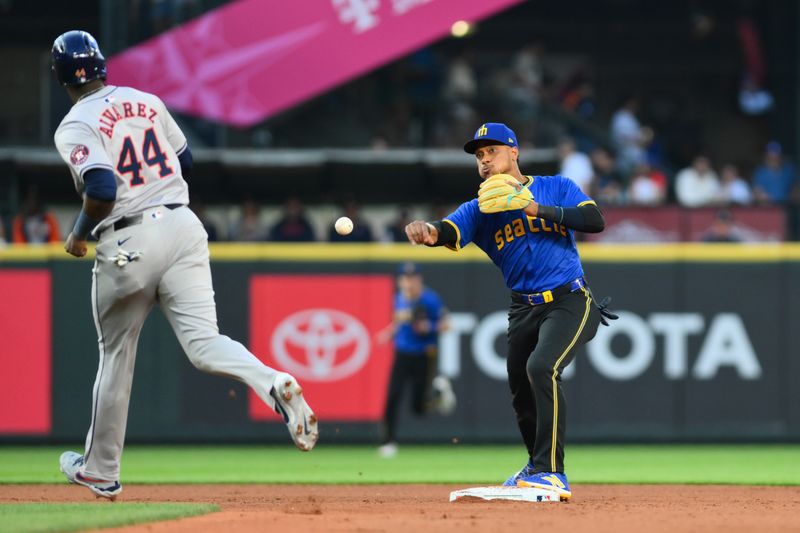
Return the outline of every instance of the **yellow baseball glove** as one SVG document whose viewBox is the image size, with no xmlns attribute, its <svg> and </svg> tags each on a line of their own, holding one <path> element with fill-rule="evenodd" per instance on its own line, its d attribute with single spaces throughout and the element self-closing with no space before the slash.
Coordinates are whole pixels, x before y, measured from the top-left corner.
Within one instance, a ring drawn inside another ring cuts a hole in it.
<svg viewBox="0 0 800 533">
<path fill-rule="evenodd" d="M 521 184 L 517 179 L 510 175 L 506 174 L 497 174 L 488 178 L 481 183 L 478 196 L 479 208 L 482 213 L 492 213 L 522 209 L 528 206 L 533 199 L 533 196 L 529 189 Z"/>
</svg>

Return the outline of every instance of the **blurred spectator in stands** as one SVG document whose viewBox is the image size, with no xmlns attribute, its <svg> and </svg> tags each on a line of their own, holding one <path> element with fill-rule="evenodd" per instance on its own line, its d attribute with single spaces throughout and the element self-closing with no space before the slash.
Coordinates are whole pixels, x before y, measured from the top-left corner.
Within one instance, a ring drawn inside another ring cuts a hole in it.
<svg viewBox="0 0 800 533">
<path fill-rule="evenodd" d="M 590 152 L 596 144 L 592 135 L 588 133 L 583 123 L 590 122 L 594 119 L 597 108 L 594 85 L 584 69 L 579 69 L 564 85 L 560 97 L 562 107 L 580 122 L 574 123 L 570 122 L 568 126 L 569 135 L 574 138 L 578 151 Z"/>
<path fill-rule="evenodd" d="M 737 167 L 732 164 L 727 164 L 722 168 L 721 175 L 721 189 L 720 196 L 722 203 L 728 205 L 732 204 L 743 205 L 751 204 L 753 200 L 749 185 L 740 175 Z"/>
<path fill-rule="evenodd" d="M 406 75 L 405 88 L 411 107 L 410 141 L 412 145 L 417 146 L 432 144 L 431 136 L 433 127 L 432 121 L 439 101 L 442 68 L 438 59 L 432 48 L 426 47 L 411 54 L 405 61 Z"/>
<path fill-rule="evenodd" d="M 678 203 L 685 207 L 697 207 L 715 204 L 720 202 L 721 189 L 718 176 L 712 167 L 709 158 L 704 155 L 698 155 L 693 160 L 691 166 L 685 168 L 678 172 L 675 179 L 675 192 Z"/>
<path fill-rule="evenodd" d="M 756 116 L 765 114 L 772 110 L 774 103 L 774 99 L 770 92 L 760 87 L 750 76 L 745 75 L 742 81 L 739 92 L 739 105 L 742 112 L 748 115 Z"/>
<path fill-rule="evenodd" d="M 405 231 L 405 226 L 411 222 L 410 213 L 408 207 L 402 207 L 398 213 L 398 217 L 387 226 L 386 230 L 387 238 L 393 242 L 407 242 L 408 240 Z"/>
<path fill-rule="evenodd" d="M 538 94 L 544 83 L 544 73 L 543 62 L 544 48 L 542 44 L 537 42 L 525 46 L 516 53 L 512 59 L 511 67 L 515 83 L 530 92 Z"/>
<path fill-rule="evenodd" d="M 654 206 L 664 203 L 666 196 L 667 179 L 661 171 L 652 167 L 647 163 L 642 163 L 634 169 L 627 193 L 629 204 L 636 205 Z"/>
<path fill-rule="evenodd" d="M 579 70 L 565 85 L 561 94 L 561 104 L 564 109 L 581 119 L 586 121 L 590 121 L 594 118 L 596 111 L 596 105 L 594 85 L 591 80 L 583 70 Z"/>
<path fill-rule="evenodd" d="M 0 215 L 0 248 L 8 243 L 8 241 L 6 236 L 5 225 L 2 217 Z"/>
<path fill-rule="evenodd" d="M 621 175 L 616 168 L 616 162 L 608 150 L 602 147 L 598 147 L 591 154 L 591 158 L 594 174 L 593 182 L 594 190 L 590 196 L 602 204 L 608 204 L 617 205 L 625 203 L 625 185 Z"/>
<path fill-rule="evenodd" d="M 443 94 L 446 100 L 450 101 L 454 100 L 463 101 L 471 104 L 477 96 L 477 78 L 472 63 L 470 54 L 465 52 L 451 60 L 447 70 L 447 73 L 443 89 Z"/>
<path fill-rule="evenodd" d="M 353 229 L 351 233 L 347 235 L 341 235 L 336 232 L 334 225 L 334 221 L 331 222 L 328 238 L 330 242 L 370 242 L 374 240 L 372 232 L 367 222 L 362 220 L 358 204 L 354 199 L 346 199 L 343 205 L 343 215 L 349 217 L 353 223 Z"/>
<path fill-rule="evenodd" d="M 21 206 L 20 211 L 14 218 L 12 222 L 12 239 L 14 243 L 27 243 L 32 244 L 53 243 L 61 241 L 60 230 L 58 222 L 54 215 L 46 210 L 45 206 L 41 203 L 37 187 L 31 186 L 27 191 L 25 200 Z"/>
<path fill-rule="evenodd" d="M 720 210 L 717 214 L 712 225 L 703 236 L 703 242 L 711 242 L 722 243 L 741 242 L 742 238 L 737 232 L 731 212 L 727 210 Z"/>
<path fill-rule="evenodd" d="M 510 79 L 500 83 L 503 90 L 503 98 L 507 107 L 506 112 L 510 117 L 514 117 L 515 127 L 519 143 L 524 144 L 532 142 L 535 134 L 534 129 L 545 81 L 545 75 L 543 63 L 544 48 L 541 43 L 534 43 L 525 46 L 515 53 L 511 61 Z"/>
<path fill-rule="evenodd" d="M 249 198 L 243 201 L 239 218 L 231 224 L 230 231 L 230 239 L 236 241 L 248 241 L 253 242 L 266 240 L 268 233 L 267 227 L 261 217 L 260 207 L 253 199 Z"/>
<path fill-rule="evenodd" d="M 755 169 L 753 181 L 754 194 L 756 201 L 764 203 L 784 203 L 788 200 L 796 181 L 796 175 L 794 165 L 784 160 L 782 154 L 782 147 L 777 141 L 767 143 L 763 164 Z"/>
<path fill-rule="evenodd" d="M 621 105 L 613 115 L 611 121 L 610 133 L 617 150 L 617 163 L 620 171 L 626 174 L 646 160 L 646 147 L 653 136 L 651 130 L 642 126 L 637 117 L 639 106 L 639 99 L 632 94 L 624 98 Z"/>
<path fill-rule="evenodd" d="M 577 184 L 584 193 L 588 195 L 591 193 L 592 181 L 594 174 L 590 158 L 585 154 L 576 150 L 575 141 L 571 138 L 565 137 L 560 140 L 558 147 L 558 153 L 561 165 L 559 174 L 568 178 Z"/>
<path fill-rule="evenodd" d="M 445 113 L 443 131 L 437 135 L 445 146 L 455 144 L 457 139 L 451 136 L 458 132 L 472 129 L 477 121 L 475 107 L 475 101 L 478 89 L 477 78 L 469 53 L 463 53 L 452 60 L 448 66 L 446 78 L 443 87 L 443 94 Z"/>
<path fill-rule="evenodd" d="M 763 87 L 766 76 L 767 61 L 764 51 L 764 46 L 756 21 L 752 16 L 745 15 L 738 18 L 736 26 L 744 67 L 739 94 L 739 105 L 743 113 L 755 116 L 765 114 L 773 108 L 774 99 L 770 92 Z"/>
<path fill-rule="evenodd" d="M 201 222 L 208 236 L 208 242 L 214 242 L 219 240 L 219 234 L 216 225 L 208 216 L 204 204 L 197 200 L 193 199 L 190 203 L 190 208 Z"/>
<path fill-rule="evenodd" d="M 305 213 L 299 198 L 291 196 L 286 199 L 282 216 L 271 229 L 269 238 L 273 241 L 282 242 L 311 242 L 316 240 L 312 226 Z"/>
</svg>

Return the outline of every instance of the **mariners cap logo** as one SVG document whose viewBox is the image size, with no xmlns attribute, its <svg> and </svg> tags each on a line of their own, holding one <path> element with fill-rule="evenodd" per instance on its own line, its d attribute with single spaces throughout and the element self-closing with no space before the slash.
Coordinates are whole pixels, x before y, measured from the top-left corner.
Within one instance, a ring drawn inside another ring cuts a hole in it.
<svg viewBox="0 0 800 533">
<path fill-rule="evenodd" d="M 464 149 L 467 153 L 474 154 L 479 143 L 488 140 L 492 140 L 510 147 L 516 147 L 517 143 L 516 136 L 513 131 L 504 124 L 489 122 L 481 125 L 477 130 L 473 138 L 464 145 Z"/>
</svg>

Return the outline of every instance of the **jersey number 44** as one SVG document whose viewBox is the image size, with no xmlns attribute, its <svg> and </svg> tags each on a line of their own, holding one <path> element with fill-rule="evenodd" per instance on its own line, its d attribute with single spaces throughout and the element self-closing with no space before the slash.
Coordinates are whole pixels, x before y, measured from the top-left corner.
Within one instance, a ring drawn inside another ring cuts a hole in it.
<svg viewBox="0 0 800 533">
<path fill-rule="evenodd" d="M 146 182 L 143 173 L 143 164 L 150 168 L 157 167 L 157 172 L 160 179 L 165 179 L 174 173 L 173 168 L 169 166 L 167 154 L 163 151 L 153 127 L 145 130 L 140 149 L 137 153 L 135 142 L 130 135 L 125 137 L 119 157 L 116 168 L 121 176 L 130 175 L 129 183 L 131 187 L 142 186 Z"/>
</svg>

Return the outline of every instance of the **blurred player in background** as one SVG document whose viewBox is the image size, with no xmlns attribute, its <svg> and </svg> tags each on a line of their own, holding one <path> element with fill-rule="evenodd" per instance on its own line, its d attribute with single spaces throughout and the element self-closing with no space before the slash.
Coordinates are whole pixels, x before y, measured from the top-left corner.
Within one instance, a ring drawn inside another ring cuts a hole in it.
<svg viewBox="0 0 800 533">
<path fill-rule="evenodd" d="M 455 397 L 449 379 L 441 375 L 437 375 L 439 334 L 449 328 L 448 313 L 437 293 L 424 285 L 421 272 L 416 264 L 409 262 L 399 266 L 397 281 L 398 290 L 395 297 L 393 322 L 378 335 L 378 341 L 382 343 L 394 338 L 395 354 L 382 429 L 384 442 L 378 451 L 382 457 L 392 457 L 397 454 L 398 448 L 396 436 L 398 410 L 406 388 L 410 385 L 412 396 L 412 412 L 419 417 L 433 410 L 443 414 L 450 414 L 455 407 Z"/>
<path fill-rule="evenodd" d="M 518 167 L 519 150 L 515 133 L 503 123 L 485 123 L 464 146 L 466 152 L 475 155 L 478 172 L 482 180 L 477 198 L 464 203 L 445 219 L 433 222 L 415 221 L 407 225 L 406 232 L 410 243 L 446 247 L 457 251 L 473 241 L 501 270 L 511 294 L 509 314 L 507 367 L 513 404 L 522 436 L 528 452 L 528 463 L 503 485 L 540 488 L 557 492 L 561 499 L 570 499 L 571 493 L 564 469 L 566 416 L 561 374 L 574 357 L 576 348 L 592 339 L 600 323 L 617 317 L 606 310 L 607 301 L 596 304 L 588 287 L 572 231 L 599 232 L 604 229 L 604 218 L 596 205 L 572 180 L 562 176 L 525 176 Z"/>
<path fill-rule="evenodd" d="M 137 345 L 142 325 L 154 304 L 158 302 L 191 362 L 202 371 L 235 378 L 248 384 L 266 404 L 282 415 L 298 448 L 312 450 L 318 436 L 317 421 L 304 399 L 295 378 L 265 366 L 241 344 L 219 334 L 209 261 L 207 235 L 198 217 L 189 209 L 188 178 L 193 162 L 185 136 L 158 97 L 130 88 L 105 85 L 106 64 L 95 39 L 84 31 L 69 31 L 56 38 L 52 48 L 52 68 L 74 104 L 55 132 L 55 145 L 71 172 L 84 205 L 64 246 L 68 254 L 85 257 L 90 232 L 98 238 L 92 285 L 93 314 L 98 335 L 100 359 L 93 392 L 92 415 L 84 453 L 64 452 L 59 465 L 69 482 L 86 486 L 98 496 L 114 499 L 122 490 L 119 478 Z"/>
</svg>

